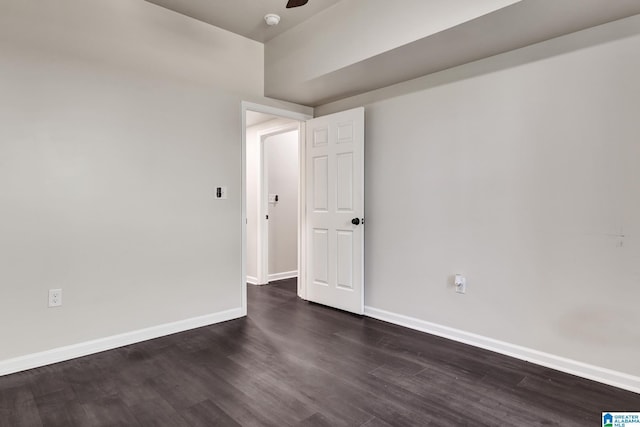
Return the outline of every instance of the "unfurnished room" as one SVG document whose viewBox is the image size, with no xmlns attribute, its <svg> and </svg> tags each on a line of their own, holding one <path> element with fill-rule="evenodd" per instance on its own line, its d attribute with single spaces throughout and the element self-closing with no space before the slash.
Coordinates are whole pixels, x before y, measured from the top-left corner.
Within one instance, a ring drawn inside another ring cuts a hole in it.
<svg viewBox="0 0 640 427">
<path fill-rule="evenodd" d="M 0 427 L 171 426 L 640 426 L 640 0 L 0 0 Z"/>
</svg>

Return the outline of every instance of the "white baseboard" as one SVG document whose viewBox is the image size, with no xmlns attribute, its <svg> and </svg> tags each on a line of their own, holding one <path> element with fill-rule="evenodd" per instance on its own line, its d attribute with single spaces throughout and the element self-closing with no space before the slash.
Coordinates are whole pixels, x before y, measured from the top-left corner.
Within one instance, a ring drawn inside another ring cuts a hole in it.
<svg viewBox="0 0 640 427">
<path fill-rule="evenodd" d="M 270 274 L 268 277 L 268 282 L 287 279 L 299 276 L 297 271 L 290 271 L 288 272 Z M 257 278 L 252 276 L 247 276 L 247 283 L 254 285 L 265 285 L 269 283 L 260 284 Z"/>
<path fill-rule="evenodd" d="M 297 277 L 298 275 L 297 269 L 296 271 L 283 272 L 281 273 L 269 274 L 268 278 L 269 282 L 274 281 L 287 279 Z"/>
<path fill-rule="evenodd" d="M 640 377 L 592 365 L 566 358 L 505 342 L 441 325 L 410 317 L 366 306 L 364 315 L 369 317 L 452 340 L 488 350 L 564 372 L 627 390 L 640 394 Z"/>
<path fill-rule="evenodd" d="M 175 322 L 156 326 L 72 345 L 1 361 L 0 362 L 0 376 L 48 365 L 128 345 L 193 329 L 243 317 L 242 308 L 237 308 L 220 312 Z"/>
</svg>

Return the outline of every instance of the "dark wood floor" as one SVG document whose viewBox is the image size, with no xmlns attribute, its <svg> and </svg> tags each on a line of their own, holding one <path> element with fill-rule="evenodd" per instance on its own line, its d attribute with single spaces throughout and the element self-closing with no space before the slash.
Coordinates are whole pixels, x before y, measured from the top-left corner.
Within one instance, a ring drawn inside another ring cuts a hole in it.
<svg viewBox="0 0 640 427">
<path fill-rule="evenodd" d="M 475 348 L 369 319 L 356 316 L 297 300 L 294 280 L 263 287 L 249 286 L 249 317 L 0 378 L 0 427 L 9 426 L 240 426 L 432 426 L 535 426 L 539 425 L 600 426 L 601 411 L 640 411 L 640 395 L 624 391 Z"/>
</svg>

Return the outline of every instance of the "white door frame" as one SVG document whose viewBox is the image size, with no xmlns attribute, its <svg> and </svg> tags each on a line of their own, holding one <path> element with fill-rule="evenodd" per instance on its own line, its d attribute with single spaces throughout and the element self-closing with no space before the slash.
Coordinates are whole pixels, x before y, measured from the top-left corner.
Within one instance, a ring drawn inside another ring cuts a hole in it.
<svg viewBox="0 0 640 427">
<path fill-rule="evenodd" d="M 259 154 L 260 158 L 259 163 L 260 170 L 258 174 L 260 178 L 260 190 L 258 194 L 257 254 L 257 279 L 258 285 L 268 284 L 269 280 L 268 264 L 269 264 L 269 231 L 267 216 L 269 211 L 268 207 L 269 203 L 268 197 L 268 166 L 265 154 L 265 142 L 267 138 L 292 131 L 297 131 L 300 135 L 301 122 L 295 122 L 281 125 L 258 132 L 259 148 Z M 300 226 L 298 225 L 298 232 L 300 232 Z M 300 217 L 300 208 L 298 214 Z M 300 174 L 300 167 L 298 172 Z"/>
<path fill-rule="evenodd" d="M 304 261 L 306 255 L 305 246 L 305 233 L 300 230 L 305 230 L 305 210 L 304 206 L 305 196 L 305 149 L 306 121 L 314 117 L 306 114 L 250 102 L 241 101 L 241 133 L 242 137 L 241 148 L 241 236 L 241 296 L 242 312 L 246 317 L 247 311 L 247 294 L 246 290 L 247 276 L 246 264 L 247 260 L 247 214 L 246 189 L 246 111 L 252 111 L 300 121 L 299 138 L 299 163 L 300 169 L 299 173 L 300 181 L 298 186 L 299 190 L 298 225 L 299 229 L 298 236 L 298 294 L 302 299 L 306 299 L 306 272 Z"/>
</svg>

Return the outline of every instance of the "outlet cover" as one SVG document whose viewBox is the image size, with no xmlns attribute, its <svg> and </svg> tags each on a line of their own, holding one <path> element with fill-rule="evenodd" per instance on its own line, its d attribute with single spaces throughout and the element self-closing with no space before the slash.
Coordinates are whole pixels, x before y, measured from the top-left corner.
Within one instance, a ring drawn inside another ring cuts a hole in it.
<svg viewBox="0 0 640 427">
<path fill-rule="evenodd" d="M 49 301 L 48 306 L 51 307 L 57 307 L 62 305 L 62 289 L 50 289 L 49 292 Z"/>
</svg>

